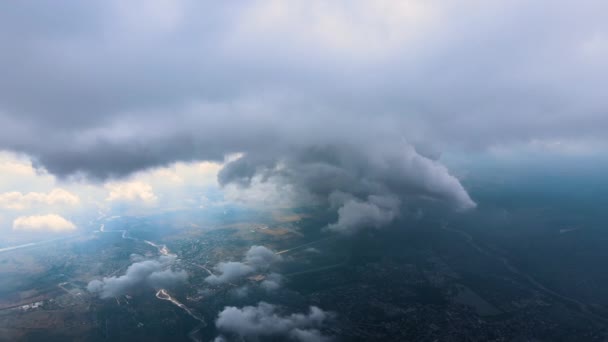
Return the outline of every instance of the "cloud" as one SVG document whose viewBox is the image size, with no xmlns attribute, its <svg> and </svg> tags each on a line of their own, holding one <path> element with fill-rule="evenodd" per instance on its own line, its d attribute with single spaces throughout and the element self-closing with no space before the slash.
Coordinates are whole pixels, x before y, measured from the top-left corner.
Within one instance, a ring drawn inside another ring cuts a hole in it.
<svg viewBox="0 0 608 342">
<path fill-rule="evenodd" d="M 233 289 L 233 290 L 230 291 L 231 295 L 239 299 L 241 299 L 246 297 L 249 295 L 251 288 L 247 285 L 243 286 L 241 286 Z"/>
<path fill-rule="evenodd" d="M 289 184 L 292 195 L 300 201 L 309 201 L 325 203 L 339 210 L 340 222 L 329 227 L 336 231 L 357 230 L 366 225 L 377 228 L 393 221 L 400 213 L 401 207 L 429 200 L 441 202 L 456 210 L 474 209 L 476 205 L 458 179 L 450 174 L 446 167 L 437 161 L 422 155 L 411 145 L 402 141 L 395 145 L 391 142 L 386 145 L 379 141 L 373 141 L 364 146 L 357 148 L 353 146 L 320 146 L 291 151 L 287 156 L 279 157 L 274 162 L 248 154 L 228 164 L 219 173 L 219 183 L 232 184 L 231 179 L 236 179 L 237 184 L 251 184 L 251 180 L 261 176 L 269 182 L 281 184 Z M 336 206 L 337 194 L 349 199 Z M 373 215 L 366 219 L 363 214 Z"/>
<path fill-rule="evenodd" d="M 149 204 L 156 202 L 158 198 L 154 193 L 152 188 L 149 184 L 139 181 L 132 181 L 128 182 L 115 182 L 107 183 L 105 186 L 109 193 L 108 197 L 105 199 L 108 201 L 138 201 Z"/>
<path fill-rule="evenodd" d="M 263 246 L 252 246 L 248 251 L 245 256 L 245 262 L 257 270 L 266 270 L 270 267 L 276 263 L 282 261 L 282 256 L 278 255 L 273 251 Z"/>
<path fill-rule="evenodd" d="M 0 177 L 0 193 L 12 193 L 19 192 L 22 196 L 30 192 L 48 195 L 53 189 L 61 189 L 69 192 L 79 197 L 71 188 L 66 187 L 68 184 L 58 184 L 54 176 L 45 171 L 34 166 L 30 157 L 26 155 L 0 151 L 0 173 L 3 177 Z"/>
<path fill-rule="evenodd" d="M 219 285 L 240 280 L 249 275 L 255 272 L 266 272 L 274 265 L 282 260 L 282 256 L 274 254 L 275 252 L 263 246 L 252 246 L 247 252 L 242 262 L 231 261 L 229 262 L 219 262 L 214 268 L 217 274 L 211 275 L 204 279 L 208 283 L 214 285 Z"/>
<path fill-rule="evenodd" d="M 225 335 L 238 337 L 245 340 L 276 339 L 299 341 L 305 342 L 312 341 L 330 341 L 329 337 L 323 335 L 320 331 L 324 324 L 333 317 L 333 314 L 322 310 L 315 306 L 311 306 L 308 313 L 281 314 L 278 306 L 263 302 L 259 302 L 257 306 L 246 306 L 242 308 L 232 307 L 226 307 L 220 312 L 216 321 L 216 326 L 221 333 Z"/>
<path fill-rule="evenodd" d="M 180 162 L 161 167 L 140 171 L 125 179 L 102 182 L 89 182 L 78 176 L 68 179 L 61 179 L 32 166 L 32 160 L 27 156 L 0 152 L 0 212 L 9 224 L 0 225 L 1 230 L 19 240 L 34 237 L 11 231 L 11 222 L 19 216 L 28 216 L 48 212 L 54 213 L 67 217 L 78 217 L 82 222 L 98 218 L 101 215 L 140 215 L 148 213 L 152 210 L 199 209 L 202 202 L 201 198 L 206 195 L 210 198 L 207 206 L 222 205 L 221 194 L 218 190 L 217 179 L 218 170 L 222 167 L 222 163 L 196 162 Z"/>
<path fill-rule="evenodd" d="M 99 295 L 100 298 L 109 298 L 124 295 L 143 286 L 157 289 L 170 287 L 187 282 L 188 274 L 183 270 L 174 270 L 171 268 L 175 261 L 175 257 L 169 256 L 162 256 L 155 260 L 148 260 L 135 262 L 128 267 L 124 275 L 120 276 L 105 277 L 100 280 L 94 280 L 90 282 L 87 287 L 88 291 Z"/>
<path fill-rule="evenodd" d="M 56 214 L 49 214 L 47 215 L 23 216 L 14 219 L 12 227 L 13 231 L 36 232 L 51 232 L 53 233 L 68 232 L 76 230 L 77 228 L 72 222 Z"/>
<path fill-rule="evenodd" d="M 248 152 L 247 146 L 257 149 L 262 142 L 298 144 L 327 143 L 333 130 L 339 136 L 365 127 L 369 135 L 429 142 L 445 146 L 455 144 L 482 147 L 497 142 L 563 136 L 600 135 L 607 122 L 600 109 L 606 104 L 598 89 L 604 86 L 607 27 L 601 15 L 608 6 L 601 0 L 590 0 L 580 4 L 561 2 L 547 10 L 546 3 L 465 1 L 460 3 L 416 0 L 405 2 L 336 1 L 329 4 L 319 1 L 298 1 L 288 6 L 277 1 L 220 6 L 183 0 L 161 11 L 153 4 L 117 5 L 115 1 L 95 1 L 90 7 L 68 2 L 59 6 L 48 3 L 25 9 L 2 7 L 2 44 L 12 53 L 1 56 L 0 71 L 7 76 L 1 84 L 0 109 L 3 132 L 0 146 L 30 153 L 54 173 L 67 174 L 82 171 L 101 177 L 124 174 L 151 166 L 165 165 L 175 160 L 220 159 L 225 152 Z M 51 5 L 59 14 L 55 20 L 46 16 Z M 228 130 L 239 135 L 225 137 Z M 312 136 L 307 140 L 299 129 Z M 488 20 L 500 14 L 500 21 Z M 186 13 L 200 13 L 197 18 Z"/>
<path fill-rule="evenodd" d="M 26 161 L 28 160 L 22 156 L 17 156 L 13 154 L 4 152 L 0 152 L 0 172 L 4 175 L 10 174 L 11 175 L 30 176 L 35 175 L 36 171 L 32 166 L 30 162 Z"/>
<path fill-rule="evenodd" d="M 441 153 L 466 153 L 533 141 L 606 141 L 608 100 L 602 90 L 608 87 L 607 53 L 608 25 L 603 15 L 608 9 L 608 4 L 601 0 L 579 2 L 473 1 L 296 1 L 287 5 L 279 1 L 212 4 L 185 0 L 163 5 L 97 0 L 86 5 L 70 2 L 0 7 L 0 43 L 4 52 L 0 60 L 0 149 L 31 155 L 36 166 L 62 178 L 83 174 L 92 179 L 113 180 L 147 169 L 168 166 L 175 162 L 223 161 L 226 154 L 243 153 L 245 158 L 226 166 L 218 180 L 228 188 L 273 184 L 296 197 L 326 202 L 333 191 L 347 192 L 363 203 L 371 196 L 396 197 L 403 207 L 421 198 L 435 200 L 457 209 L 474 208 L 474 199 L 442 163 Z M 152 199 L 153 194 L 121 195 L 116 198 Z M 247 194 L 264 199 L 265 190 Z"/>
<path fill-rule="evenodd" d="M 378 228 L 388 224 L 394 220 L 397 216 L 399 211 L 399 200 L 395 198 L 382 197 L 376 196 L 369 196 L 367 201 L 362 201 L 352 198 L 347 200 L 338 210 L 338 222 L 328 225 L 328 229 L 332 231 L 351 233 L 367 227 L 372 228 Z"/>
<path fill-rule="evenodd" d="M 206 278 L 205 277 L 205 281 L 213 285 L 217 285 L 235 281 L 241 279 L 245 276 L 252 273 L 256 270 L 252 267 L 240 262 L 221 262 L 215 266 L 214 269 L 218 274 L 211 275 Z"/>
<path fill-rule="evenodd" d="M 24 194 L 20 192 L 12 192 L 0 193 L 0 208 L 16 210 L 21 210 L 30 208 L 31 206 L 40 205 L 68 205 L 73 206 L 80 203 L 79 197 L 63 189 L 57 188 L 48 193 L 32 192 Z"/>
<path fill-rule="evenodd" d="M 284 280 L 282 275 L 278 273 L 269 273 L 265 278 L 260 284 L 261 287 L 268 291 L 274 291 L 280 288 L 281 288 L 282 284 Z"/>
</svg>

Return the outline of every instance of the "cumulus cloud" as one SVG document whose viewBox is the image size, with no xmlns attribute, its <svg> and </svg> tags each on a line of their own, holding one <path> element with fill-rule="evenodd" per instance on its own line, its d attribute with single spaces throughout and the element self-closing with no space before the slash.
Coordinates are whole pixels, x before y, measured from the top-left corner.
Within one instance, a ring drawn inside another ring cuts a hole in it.
<svg viewBox="0 0 608 342">
<path fill-rule="evenodd" d="M 311 306 L 308 313 L 301 313 L 283 314 L 278 306 L 263 302 L 259 302 L 257 306 L 246 306 L 242 308 L 232 307 L 227 307 L 220 312 L 216 321 L 216 326 L 223 335 L 230 336 L 234 336 L 246 340 L 250 340 L 254 341 L 273 338 L 274 339 L 290 340 L 306 342 L 311 341 L 329 341 L 330 337 L 323 335 L 320 331 L 324 324 L 333 317 L 333 314 L 325 311 L 315 306 Z"/>
<path fill-rule="evenodd" d="M 48 193 L 32 192 L 24 194 L 20 192 L 8 192 L 0 194 L 0 208 L 19 210 L 27 209 L 33 206 L 38 205 L 76 205 L 80 203 L 80 200 L 78 196 L 60 188 L 56 188 Z"/>
<path fill-rule="evenodd" d="M 36 172 L 35 169 L 27 159 L 22 156 L 17 156 L 17 155 L 5 152 L 0 152 L 0 172 L 4 175 L 34 176 Z"/>
<path fill-rule="evenodd" d="M 104 185 L 109 192 L 109 196 L 105 199 L 108 201 L 140 201 L 144 203 L 153 203 L 157 200 L 157 196 L 154 193 L 152 188 L 149 184 L 139 181 L 131 181 L 127 182 L 111 182 Z"/>
<path fill-rule="evenodd" d="M 351 233 L 364 228 L 378 228 L 388 224 L 396 218 L 399 212 L 399 200 L 395 198 L 374 196 L 372 194 L 366 201 L 362 201 L 355 198 L 347 198 L 338 210 L 338 222 L 328 225 L 329 230 L 338 232 Z"/>
<path fill-rule="evenodd" d="M 217 274 L 210 275 L 204 280 L 210 284 L 215 285 L 231 282 L 241 279 L 246 276 L 254 272 L 255 270 L 254 268 L 241 262 L 220 262 L 213 268 Z"/>
<path fill-rule="evenodd" d="M 261 287 L 268 291 L 273 291 L 278 289 L 281 288 L 283 281 L 283 277 L 280 273 L 272 273 L 268 274 L 265 278 L 260 284 Z"/>
<path fill-rule="evenodd" d="M 274 265 L 282 260 L 282 257 L 271 250 L 263 246 L 252 246 L 247 252 L 242 262 L 231 261 L 229 262 L 221 262 L 214 266 L 215 274 L 208 276 L 205 280 L 208 284 L 217 285 L 237 281 L 242 279 L 246 276 L 253 274 L 255 272 L 266 272 Z"/>
<path fill-rule="evenodd" d="M 186 282 L 188 277 L 187 273 L 183 270 L 175 270 L 171 268 L 175 260 L 175 256 L 162 256 L 155 260 L 148 260 L 135 262 L 128 267 L 124 275 L 120 276 L 105 277 L 100 280 L 94 280 L 90 282 L 87 287 L 88 291 L 99 295 L 100 298 L 108 298 L 123 295 L 141 287 L 145 286 L 156 289 L 171 287 Z"/>
<path fill-rule="evenodd" d="M 281 261 L 282 257 L 278 255 L 273 251 L 263 246 L 252 246 L 247 252 L 245 256 L 245 263 L 251 266 L 257 270 L 266 270 L 274 264 Z"/>
<path fill-rule="evenodd" d="M 50 214 L 46 215 L 22 216 L 17 218 L 13 221 L 13 225 L 12 227 L 13 231 L 36 232 L 50 232 L 55 233 L 75 231 L 77 228 L 74 223 L 56 214 Z"/>
<path fill-rule="evenodd" d="M 246 286 L 241 286 L 234 289 L 230 291 L 231 295 L 237 298 L 241 299 L 247 297 L 249 294 L 251 289 L 249 286 L 245 285 Z"/>
</svg>

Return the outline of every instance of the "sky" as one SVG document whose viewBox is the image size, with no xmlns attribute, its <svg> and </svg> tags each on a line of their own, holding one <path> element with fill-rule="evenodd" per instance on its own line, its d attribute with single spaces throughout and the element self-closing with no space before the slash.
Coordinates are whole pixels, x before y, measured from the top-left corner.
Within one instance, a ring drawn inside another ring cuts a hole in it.
<svg viewBox="0 0 608 342">
<path fill-rule="evenodd" d="M 26 1 L 0 4 L 0 173 L 0 229 L 8 235 L 61 234 L 82 230 L 82 214 L 107 214 L 129 205 L 135 212 L 153 208 L 203 208 L 218 201 L 258 206 L 285 206 L 314 203 L 328 205 L 339 217 L 326 228 L 337 233 L 354 233 L 364 227 L 382 227 L 408 212 L 408 208 L 430 201 L 455 211 L 474 210 L 478 204 L 463 184 L 463 174 L 446 161 L 485 155 L 516 160 L 533 156 L 584 156 L 586 163 L 605 153 L 608 125 L 608 98 L 603 94 L 608 85 L 608 4 L 604 1 L 443 0 L 371 1 L 272 1 L 224 2 L 196 1 Z"/>
</svg>

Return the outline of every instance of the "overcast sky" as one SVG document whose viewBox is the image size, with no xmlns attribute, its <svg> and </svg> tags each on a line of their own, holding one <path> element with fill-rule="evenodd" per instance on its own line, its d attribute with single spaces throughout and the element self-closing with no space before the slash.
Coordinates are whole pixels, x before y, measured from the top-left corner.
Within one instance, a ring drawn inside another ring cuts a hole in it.
<svg viewBox="0 0 608 342">
<path fill-rule="evenodd" d="M 207 179 L 216 186 L 233 187 L 232 195 L 242 197 L 251 194 L 268 199 L 288 197 L 325 202 L 334 207 L 340 219 L 329 228 L 338 231 L 358 230 L 361 226 L 381 226 L 400 216 L 401 208 L 421 198 L 438 201 L 458 211 L 475 208 L 476 202 L 440 159 L 442 153 L 484 153 L 488 151 L 519 151 L 523 148 L 580 153 L 603 151 L 608 137 L 608 26 L 606 1 L 478 1 L 422 0 L 400 1 L 252 1 L 245 2 L 167 1 L 24 1 L 0 3 L 0 150 L 4 150 L 3 186 L 0 190 L 1 211 L 25 210 L 8 208 L 17 196 L 37 209 L 15 225 L 16 214 L 7 215 L 0 225 L 23 229 L 53 220 L 53 226 L 73 227 L 53 216 L 60 207 L 83 205 L 83 195 L 98 206 L 121 200 L 156 203 L 182 192 L 166 184 L 168 177 L 156 177 L 166 185 L 152 184 L 153 172 L 181 172 L 179 179 Z M 11 166 L 28 166 L 45 185 L 36 189 Z M 70 196 L 52 189 L 73 187 Z M 207 178 L 196 176 L 201 164 L 205 170 Z M 45 196 L 27 195 L 31 190 Z"/>
</svg>

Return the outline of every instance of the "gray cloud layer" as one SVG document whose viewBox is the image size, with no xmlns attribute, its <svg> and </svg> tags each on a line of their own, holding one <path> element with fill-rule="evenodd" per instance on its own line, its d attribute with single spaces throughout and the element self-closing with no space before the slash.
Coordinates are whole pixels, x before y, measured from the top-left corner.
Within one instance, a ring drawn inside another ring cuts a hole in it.
<svg viewBox="0 0 608 342">
<path fill-rule="evenodd" d="M 89 283 L 87 287 L 88 291 L 97 294 L 102 298 L 110 298 L 126 294 L 130 291 L 142 286 L 147 286 L 156 289 L 170 287 L 186 282 L 188 277 L 187 273 L 183 270 L 175 271 L 170 268 L 174 261 L 174 257 L 163 256 L 156 260 L 137 261 L 128 267 L 124 275 L 120 276 L 106 277 L 101 280 L 94 280 Z"/>
<path fill-rule="evenodd" d="M 608 24 L 605 19 L 608 3 L 600 0 L 568 1 L 418 1 L 400 2 L 340 1 L 320 4 L 314 1 L 290 2 L 290 6 L 264 1 L 233 4 L 187 0 L 166 2 L 74 1 L 0 4 L 0 74 L 0 148 L 28 153 L 52 173 L 63 176 L 81 172 L 97 178 L 121 176 L 140 169 L 181 160 L 221 160 L 226 153 L 245 152 L 246 158 L 226 168 L 219 179 L 224 183 L 247 184 L 253 175 L 262 175 L 295 184 L 304 194 L 325 200 L 334 191 L 350 192 L 383 222 L 392 212 L 369 201 L 370 196 L 396 198 L 403 203 L 418 197 L 442 200 L 460 209 L 475 206 L 464 188 L 435 157 L 445 147 L 469 149 L 533 139 L 606 139 L 608 100 L 603 91 L 608 85 Z M 352 201 L 342 212 L 359 202 Z"/>
<path fill-rule="evenodd" d="M 220 312 L 216 321 L 216 326 L 220 332 L 233 336 L 237 336 L 246 341 L 256 341 L 271 338 L 305 342 L 320 341 L 329 341 L 330 338 L 321 334 L 319 330 L 333 315 L 316 307 L 312 306 L 307 314 L 303 314 L 299 313 L 287 315 L 282 315 L 277 306 L 263 302 L 259 302 L 257 306 L 246 306 L 242 308 L 232 307 L 227 307 Z M 222 337 L 216 340 L 224 340 Z"/>
</svg>

